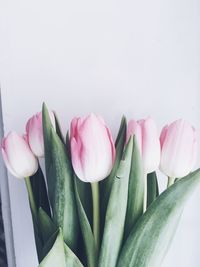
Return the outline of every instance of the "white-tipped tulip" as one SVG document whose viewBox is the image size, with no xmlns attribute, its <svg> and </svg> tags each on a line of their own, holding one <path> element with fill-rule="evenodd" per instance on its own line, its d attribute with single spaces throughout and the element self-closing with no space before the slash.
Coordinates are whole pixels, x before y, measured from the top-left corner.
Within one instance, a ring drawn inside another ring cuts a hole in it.
<svg viewBox="0 0 200 267">
<path fill-rule="evenodd" d="M 98 117 L 92 114 L 85 118 L 74 118 L 71 123 L 70 138 L 72 160 L 72 164 L 75 172 L 80 179 L 85 182 L 96 182 L 101 180 L 105 178 L 110 174 L 115 158 L 115 149 L 112 137 L 109 130 L 105 124 L 102 118 Z"/>
<path fill-rule="evenodd" d="M 26 138 L 19 135 L 15 132 L 10 132 L 2 141 L 2 147 L 1 145 L 2 154 L 5 164 L 7 168 L 11 173 L 14 176 L 18 178 L 23 178 L 31 176 L 37 171 L 38 167 L 38 162 L 36 158 L 32 152 L 29 146 L 26 141 Z"/>
<path fill-rule="evenodd" d="M 150 173 L 158 169 L 159 164 L 160 160 L 160 146 L 159 137 L 156 125 L 153 119 L 149 118 L 148 119 L 136 121 L 133 120 L 129 121 L 128 125 L 127 136 L 127 142 L 131 135 L 135 135 L 141 155 L 143 160 L 145 174 Z"/>
<path fill-rule="evenodd" d="M 160 138 L 161 146 L 161 158 L 160 167 L 161 171 L 169 177 L 176 178 L 180 178 L 185 176 L 191 172 L 195 164 L 197 157 L 197 143 L 196 130 L 187 122 L 181 119 L 176 121 L 175 121 L 168 126 L 168 125 L 163 128 Z"/>
<path fill-rule="evenodd" d="M 39 157 L 43 157 L 44 155 L 44 146 L 43 133 L 42 116 L 42 112 L 40 112 L 33 116 L 29 119 L 26 125 L 26 129 L 28 141 L 31 149 L 35 155 L 35 156 Z M 49 112 L 50 119 L 53 126 L 55 129 L 55 119 L 54 114 L 53 112 Z"/>
</svg>

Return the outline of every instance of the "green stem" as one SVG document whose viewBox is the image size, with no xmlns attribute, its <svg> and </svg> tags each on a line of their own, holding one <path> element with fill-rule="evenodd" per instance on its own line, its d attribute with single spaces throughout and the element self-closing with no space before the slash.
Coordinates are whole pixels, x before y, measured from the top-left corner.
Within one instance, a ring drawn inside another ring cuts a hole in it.
<svg viewBox="0 0 200 267">
<path fill-rule="evenodd" d="M 175 180 L 176 179 L 172 177 L 168 177 L 168 179 L 167 188 L 169 188 L 173 183 L 174 185 Z"/>
<path fill-rule="evenodd" d="M 145 172 L 144 177 L 144 194 L 143 209 L 143 213 L 146 211 L 147 207 L 147 175 Z"/>
<path fill-rule="evenodd" d="M 97 251 L 98 253 L 99 249 L 99 243 L 100 225 L 100 220 L 99 216 L 100 212 L 99 201 L 99 186 L 98 182 L 93 182 L 95 183 L 91 183 L 92 194 L 93 204 L 93 232 L 96 245 Z"/>
<path fill-rule="evenodd" d="M 26 177 L 25 180 L 27 191 L 28 191 L 29 201 L 32 213 L 35 219 L 37 220 L 37 208 L 35 203 L 34 194 L 33 196 L 32 186 L 30 181 L 30 177 Z"/>
</svg>

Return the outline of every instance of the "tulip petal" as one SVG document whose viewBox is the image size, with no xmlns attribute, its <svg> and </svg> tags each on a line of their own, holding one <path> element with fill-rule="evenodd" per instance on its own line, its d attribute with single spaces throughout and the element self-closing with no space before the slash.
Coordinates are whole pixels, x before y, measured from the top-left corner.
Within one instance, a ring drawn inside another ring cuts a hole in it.
<svg viewBox="0 0 200 267">
<path fill-rule="evenodd" d="M 76 140 L 77 134 L 77 128 L 78 118 L 73 118 L 73 119 L 70 126 L 70 139 L 75 138 Z"/>
<path fill-rule="evenodd" d="M 4 162 L 7 168 L 12 175 L 18 178 L 25 178 L 20 176 L 12 169 L 12 168 L 7 158 L 7 156 L 3 148 L 2 149 L 2 154 Z"/>
<path fill-rule="evenodd" d="M 35 155 L 39 157 L 43 157 L 44 155 L 44 146 L 43 135 L 42 122 L 42 118 L 41 114 L 37 114 L 28 120 L 26 127 L 26 130 L 29 144 L 31 149 Z"/>
<path fill-rule="evenodd" d="M 11 169 L 15 171 L 11 172 L 17 174 L 17 177 L 25 177 L 33 175 L 37 170 L 38 168 L 38 164 L 37 160 L 32 153 L 28 145 L 24 139 L 24 138 L 20 136 L 16 133 L 14 132 L 10 132 L 6 138 L 4 140 L 4 151 L 6 154 L 7 163 L 9 163 Z"/>
<path fill-rule="evenodd" d="M 191 158 L 193 154 L 195 159 L 196 149 L 194 145 L 194 133 L 193 129 L 188 122 L 182 120 L 178 120 L 169 125 L 169 127 L 165 138 L 165 142 L 163 143 L 161 161 L 160 167 L 163 172 L 168 176 L 173 177 L 180 178 L 188 174 L 191 170 L 191 166 L 195 160 Z"/>
<path fill-rule="evenodd" d="M 112 148 L 108 136 L 106 128 L 99 122 L 93 114 L 91 114 L 84 123 L 79 133 L 83 145 L 82 162 L 83 166 L 85 166 L 84 171 L 85 169 L 85 176 L 92 180 L 95 176 L 95 180 L 99 180 L 105 178 L 110 172 L 112 168 L 113 163 Z"/>
<path fill-rule="evenodd" d="M 168 125 L 165 126 L 165 128 L 164 126 L 160 135 L 160 142 L 161 148 L 162 150 L 163 143 L 164 143 L 168 128 Z"/>
<path fill-rule="evenodd" d="M 139 122 L 142 132 L 142 153 L 144 165 L 144 168 L 146 173 L 150 173 L 154 171 L 158 168 L 160 160 L 160 143 L 159 141 L 157 128 L 155 122 L 150 118 L 147 119 Z"/>
<path fill-rule="evenodd" d="M 39 157 L 43 157 L 44 155 L 44 148 L 43 131 L 42 116 L 42 112 L 40 112 L 35 115 L 31 117 L 28 121 L 26 125 L 26 129 L 28 141 L 31 149 L 36 156 Z M 49 111 L 49 115 L 51 123 L 53 128 L 56 129 L 56 122 L 54 114 L 52 111 Z"/>
<path fill-rule="evenodd" d="M 127 143 L 131 135 L 136 136 L 137 144 L 140 152 L 142 155 L 142 135 L 141 128 L 139 124 L 139 123 L 134 120 L 130 120 L 128 124 L 127 133 L 127 139 L 126 143 Z"/>
<path fill-rule="evenodd" d="M 80 156 L 80 147 L 77 142 L 75 138 L 73 137 L 71 141 L 71 150 L 73 151 L 72 156 L 72 163 L 73 167 L 76 171 L 77 175 L 80 179 L 84 181 L 85 180 L 84 177 L 84 173 L 83 173 L 81 161 Z"/>
</svg>

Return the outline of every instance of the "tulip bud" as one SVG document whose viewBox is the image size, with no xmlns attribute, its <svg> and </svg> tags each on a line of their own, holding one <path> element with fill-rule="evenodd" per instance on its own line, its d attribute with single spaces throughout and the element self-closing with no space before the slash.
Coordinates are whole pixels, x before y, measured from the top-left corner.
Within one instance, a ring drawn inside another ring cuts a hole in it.
<svg viewBox="0 0 200 267">
<path fill-rule="evenodd" d="M 176 178 L 180 178 L 185 176 L 191 172 L 195 164 L 197 156 L 197 141 L 196 132 L 194 128 L 187 122 L 181 119 L 180 119 L 163 128 L 160 138 L 161 146 L 161 157 L 160 168 L 163 173 L 170 177 Z"/>
<path fill-rule="evenodd" d="M 110 173 L 114 163 L 115 157 L 115 149 L 112 137 L 109 130 L 106 126 L 102 118 L 98 117 L 92 114 L 85 118 L 74 118 L 71 123 L 70 136 L 71 153 L 72 159 L 72 164 L 75 172 L 80 179 L 85 182 L 96 182 L 101 180 L 107 177 Z"/>
<path fill-rule="evenodd" d="M 26 129 L 28 141 L 29 145 L 35 156 L 39 157 L 43 157 L 44 155 L 44 146 L 43 133 L 42 116 L 42 112 L 41 112 L 39 113 L 38 113 L 29 119 L 26 125 Z M 49 112 L 49 115 L 53 126 L 55 129 L 55 118 L 53 112 Z"/>
<path fill-rule="evenodd" d="M 127 136 L 127 142 L 131 135 L 135 135 L 136 137 L 137 143 L 143 160 L 144 170 L 146 174 L 154 171 L 158 168 L 160 160 L 160 147 L 159 138 L 156 125 L 154 121 L 150 118 L 149 118 L 145 120 L 134 121 L 134 120 L 129 121 L 128 125 Z"/>
<path fill-rule="evenodd" d="M 14 132 L 10 132 L 2 141 L 2 147 L 1 145 L 2 154 L 5 164 L 7 168 L 11 173 L 14 176 L 18 178 L 22 178 L 26 177 L 31 176 L 37 171 L 38 167 L 38 162 L 36 158 L 33 154 L 30 148 L 25 139 L 21 136 Z"/>
</svg>

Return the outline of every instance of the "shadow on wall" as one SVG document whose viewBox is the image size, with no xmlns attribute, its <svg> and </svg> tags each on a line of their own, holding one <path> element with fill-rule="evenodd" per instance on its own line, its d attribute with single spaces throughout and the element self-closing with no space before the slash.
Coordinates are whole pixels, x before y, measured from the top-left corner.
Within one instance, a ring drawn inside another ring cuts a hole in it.
<svg viewBox="0 0 200 267">
<path fill-rule="evenodd" d="M 0 154 L 0 267 L 14 267 L 16 266 L 15 259 L 14 247 L 13 238 L 13 233 L 11 220 L 10 201 L 8 186 L 8 181 L 7 172 L 3 163 L 2 157 Z M 3 138 L 4 134 L 3 120 L 2 115 L 1 94 L 1 87 L 0 89 L 0 140 Z"/>
<path fill-rule="evenodd" d="M 6 249 L 5 244 L 5 239 L 4 230 L 3 223 L 2 212 L 1 197 L 0 200 L 0 266 L 2 267 L 6 267 L 8 266 L 7 263 Z"/>
</svg>

